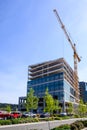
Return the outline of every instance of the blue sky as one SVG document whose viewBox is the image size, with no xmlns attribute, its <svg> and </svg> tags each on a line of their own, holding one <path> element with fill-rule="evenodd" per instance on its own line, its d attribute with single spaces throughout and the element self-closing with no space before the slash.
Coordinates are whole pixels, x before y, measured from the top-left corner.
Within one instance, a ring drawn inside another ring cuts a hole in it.
<svg viewBox="0 0 87 130">
<path fill-rule="evenodd" d="M 59 14 L 71 37 L 72 37 L 73 43 L 75 42 L 76 44 L 77 50 L 80 56 L 82 56 L 82 61 L 79 63 L 78 68 L 79 80 L 82 81 L 87 81 L 87 26 L 87 0 L 65 0 L 67 1 L 61 0 L 42 0 L 44 1 L 38 0 L 0 0 L 0 102 L 5 103 L 18 103 L 18 97 L 27 95 L 26 94 L 27 83 L 28 71 L 28 65 L 34 64 L 50 60 L 53 60 L 62 57 L 66 58 L 65 59 L 70 65 L 73 69 L 73 52 L 56 18 L 54 12 L 53 14 L 53 9 L 56 8 L 59 13 Z"/>
</svg>

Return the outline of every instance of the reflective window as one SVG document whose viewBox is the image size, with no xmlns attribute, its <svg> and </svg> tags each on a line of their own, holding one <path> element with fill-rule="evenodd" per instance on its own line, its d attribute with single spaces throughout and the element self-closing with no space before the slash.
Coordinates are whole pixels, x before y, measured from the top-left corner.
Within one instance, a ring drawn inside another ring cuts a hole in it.
<svg viewBox="0 0 87 130">
<path fill-rule="evenodd" d="M 85 86 L 85 90 L 87 91 L 87 83 Z"/>
<path fill-rule="evenodd" d="M 69 94 L 65 92 L 65 101 L 70 101 L 70 95 Z"/>
</svg>

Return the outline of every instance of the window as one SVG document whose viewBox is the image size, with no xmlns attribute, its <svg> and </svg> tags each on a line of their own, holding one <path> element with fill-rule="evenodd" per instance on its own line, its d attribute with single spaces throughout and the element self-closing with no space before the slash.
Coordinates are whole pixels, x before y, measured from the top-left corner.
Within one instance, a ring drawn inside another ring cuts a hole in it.
<svg viewBox="0 0 87 130">
<path fill-rule="evenodd" d="M 55 77 L 55 79 L 56 81 L 59 77 L 57 74 Z"/>
<path fill-rule="evenodd" d="M 49 81 L 49 77 L 47 77 L 47 83 Z"/>
<path fill-rule="evenodd" d="M 87 91 L 87 83 L 85 86 L 85 90 Z"/>
<path fill-rule="evenodd" d="M 60 78 L 63 78 L 63 74 L 60 74 Z"/>
<path fill-rule="evenodd" d="M 70 101 L 73 102 L 76 100 L 71 96 L 70 97 Z"/>
<path fill-rule="evenodd" d="M 65 99 L 66 101 L 70 101 L 70 95 L 67 93 L 65 93 Z"/>
</svg>

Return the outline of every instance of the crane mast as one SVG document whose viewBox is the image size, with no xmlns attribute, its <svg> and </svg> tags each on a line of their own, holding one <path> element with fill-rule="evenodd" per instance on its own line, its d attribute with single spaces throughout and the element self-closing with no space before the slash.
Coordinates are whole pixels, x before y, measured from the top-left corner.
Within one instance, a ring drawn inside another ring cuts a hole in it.
<svg viewBox="0 0 87 130">
<path fill-rule="evenodd" d="M 78 72 L 77 63 L 81 61 L 81 60 L 76 50 L 76 46 L 77 45 L 73 44 L 72 40 L 71 40 L 69 35 L 68 32 L 67 32 L 65 27 L 61 20 L 61 19 L 56 9 L 53 10 L 56 16 L 59 23 L 60 23 L 61 27 L 63 30 L 66 36 L 66 37 L 72 48 L 74 53 L 73 58 L 74 56 L 74 71 L 76 74 L 77 76 L 78 74 Z"/>
</svg>

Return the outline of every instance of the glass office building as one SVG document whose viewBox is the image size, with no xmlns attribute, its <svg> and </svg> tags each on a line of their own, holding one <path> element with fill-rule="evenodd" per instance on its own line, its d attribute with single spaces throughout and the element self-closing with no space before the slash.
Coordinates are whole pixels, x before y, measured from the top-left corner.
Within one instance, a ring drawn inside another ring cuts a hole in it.
<svg viewBox="0 0 87 130">
<path fill-rule="evenodd" d="M 86 104 L 87 102 L 87 82 L 79 82 L 80 95 L 80 99 L 82 99 Z"/>
<path fill-rule="evenodd" d="M 63 112 L 65 108 L 64 104 L 65 105 L 68 102 L 72 102 L 74 103 L 79 101 L 79 92 L 78 87 L 75 86 L 74 82 L 74 77 L 74 73 L 72 69 L 63 58 L 61 58 L 56 60 L 41 63 L 39 64 L 32 65 L 28 67 L 28 76 L 27 89 L 27 93 L 29 92 L 30 88 L 33 88 L 36 96 L 40 99 L 39 101 L 39 105 L 38 107 L 42 109 L 43 109 L 44 105 L 44 103 L 43 98 L 45 94 L 46 88 L 48 88 L 49 92 L 53 97 L 53 98 L 58 99 L 61 104 L 63 104 Z M 75 83 L 78 85 L 78 82 Z M 79 78 L 77 77 L 75 77 L 75 78 Z M 77 80 L 75 79 L 75 80 L 76 82 Z"/>
</svg>

